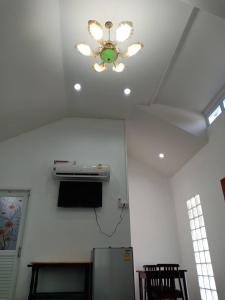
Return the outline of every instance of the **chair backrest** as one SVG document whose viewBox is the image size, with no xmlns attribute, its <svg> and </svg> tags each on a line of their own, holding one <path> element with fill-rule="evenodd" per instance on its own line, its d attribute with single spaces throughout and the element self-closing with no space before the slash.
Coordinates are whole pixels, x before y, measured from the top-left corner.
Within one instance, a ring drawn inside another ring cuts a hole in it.
<svg viewBox="0 0 225 300">
<path fill-rule="evenodd" d="M 176 288 L 175 281 L 179 276 L 179 271 L 171 270 L 161 270 L 156 271 L 146 271 L 146 284 L 148 299 L 175 299 Z M 180 290 L 183 294 L 182 287 L 182 285 Z"/>
<path fill-rule="evenodd" d="M 144 270 L 147 271 L 155 271 L 159 270 L 158 266 L 156 265 L 143 265 Z M 151 286 L 159 286 L 159 280 L 157 279 L 152 278 L 151 281 Z"/>
<path fill-rule="evenodd" d="M 157 268 L 158 266 L 159 270 L 170 271 L 178 271 L 178 270 L 180 266 L 179 264 L 157 264 Z"/>
<path fill-rule="evenodd" d="M 156 270 L 147 270 L 149 271 L 145 271 L 146 275 L 146 288 L 148 299 L 157 299 L 157 297 L 159 297 L 161 293 L 162 284 L 161 275 L 160 277 L 160 272 Z"/>
<path fill-rule="evenodd" d="M 144 270 L 147 271 L 155 271 L 159 269 L 157 265 L 143 265 Z"/>
<path fill-rule="evenodd" d="M 180 276 L 179 275 L 179 269 L 180 265 L 178 264 L 157 264 L 158 267 L 160 271 L 166 271 L 173 272 L 177 271 L 178 275 L 176 278 L 178 281 L 179 290 L 181 290 L 182 292 L 183 289 Z M 162 279 L 163 283 L 164 286 L 168 286 L 175 289 L 176 287 L 175 277 L 170 277 Z"/>
</svg>

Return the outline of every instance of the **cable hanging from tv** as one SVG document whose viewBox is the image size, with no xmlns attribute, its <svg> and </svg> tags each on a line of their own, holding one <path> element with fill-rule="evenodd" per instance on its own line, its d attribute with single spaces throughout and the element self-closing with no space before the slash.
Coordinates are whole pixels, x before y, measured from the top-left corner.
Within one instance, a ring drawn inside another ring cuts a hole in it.
<svg viewBox="0 0 225 300">
<path fill-rule="evenodd" d="M 119 220 L 116 224 L 112 232 L 111 233 L 107 233 L 103 231 L 99 222 L 99 220 L 96 210 L 96 208 L 93 208 L 95 215 L 95 217 L 98 229 L 99 229 L 99 232 L 109 238 L 110 238 L 115 234 L 117 230 L 119 225 L 122 223 L 124 216 L 123 211 L 124 213 L 125 205 L 126 204 L 124 204 L 121 209 L 121 214 L 120 212 Z"/>
</svg>

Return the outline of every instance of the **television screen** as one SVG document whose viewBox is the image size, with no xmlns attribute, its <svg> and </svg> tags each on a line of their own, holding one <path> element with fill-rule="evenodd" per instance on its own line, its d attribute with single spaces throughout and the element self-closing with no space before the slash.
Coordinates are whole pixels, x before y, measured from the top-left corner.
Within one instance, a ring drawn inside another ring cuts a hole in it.
<svg viewBox="0 0 225 300">
<path fill-rule="evenodd" d="M 60 183 L 58 201 L 58 207 L 101 207 L 102 205 L 102 183 L 100 182 L 87 182 L 65 181 L 61 181 Z"/>
</svg>

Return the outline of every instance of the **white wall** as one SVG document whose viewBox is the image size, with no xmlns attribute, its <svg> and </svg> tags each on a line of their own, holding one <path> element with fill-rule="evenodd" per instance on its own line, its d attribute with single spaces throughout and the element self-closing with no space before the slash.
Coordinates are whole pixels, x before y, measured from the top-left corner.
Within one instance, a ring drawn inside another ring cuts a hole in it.
<svg viewBox="0 0 225 300">
<path fill-rule="evenodd" d="M 141 270 L 144 264 L 169 263 L 180 263 L 180 258 L 177 232 L 175 211 L 174 204 L 172 199 L 170 182 L 168 178 L 151 169 L 150 167 L 129 157 L 128 162 L 129 194 L 131 225 L 131 239 L 134 252 L 135 270 Z M 136 298 L 139 299 L 138 292 L 138 287 L 137 274 L 136 276 Z"/>
<path fill-rule="evenodd" d="M 189 283 L 190 299 L 198 300 L 200 298 L 195 265 L 191 237 L 189 227 L 189 223 L 187 214 L 186 201 L 196 194 L 200 194 L 206 226 L 214 273 L 217 286 L 219 299 L 221 300 L 225 299 L 225 287 L 224 283 L 225 273 L 225 204 L 220 183 L 220 179 L 225 177 L 225 114 L 223 113 L 213 124 L 209 131 L 209 143 L 190 161 L 172 178 L 172 184 L 177 216 L 180 242 L 181 243 L 182 257 L 183 264 L 189 269 Z"/>
<path fill-rule="evenodd" d="M 28 288 L 30 277 L 30 271 L 26 266 L 30 261 L 39 259 L 48 260 L 66 259 L 79 260 L 89 260 L 91 256 L 91 249 L 95 247 L 118 246 L 130 246 L 129 212 L 125 210 L 125 217 L 115 236 L 110 239 L 100 234 L 96 225 L 93 209 L 65 209 L 57 207 L 58 188 L 59 184 L 52 178 L 51 171 L 52 164 L 54 159 L 66 159 L 86 163 L 101 162 L 110 164 L 111 170 L 111 178 L 109 183 L 103 185 L 103 207 L 98 210 L 101 225 L 106 232 L 111 232 L 115 223 L 118 221 L 120 212 L 117 201 L 118 196 L 127 198 L 126 173 L 126 158 L 124 138 L 124 125 L 122 121 L 87 119 L 65 119 L 56 123 L 41 128 L 1 143 L 0 148 L 0 188 L 31 188 L 31 197 L 29 202 L 19 274 L 15 300 L 22 300 L 27 299 Z"/>
</svg>

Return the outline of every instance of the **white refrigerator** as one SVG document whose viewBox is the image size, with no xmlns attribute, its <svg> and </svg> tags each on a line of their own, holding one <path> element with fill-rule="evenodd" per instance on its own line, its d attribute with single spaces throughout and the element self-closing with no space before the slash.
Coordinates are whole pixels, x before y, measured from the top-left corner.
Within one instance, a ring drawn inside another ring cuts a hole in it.
<svg viewBox="0 0 225 300">
<path fill-rule="evenodd" d="M 135 300 L 134 283 L 133 253 L 133 252 L 131 247 L 115 248 L 108 247 L 110 248 L 93 248 L 93 273 L 92 300 Z"/>
</svg>

